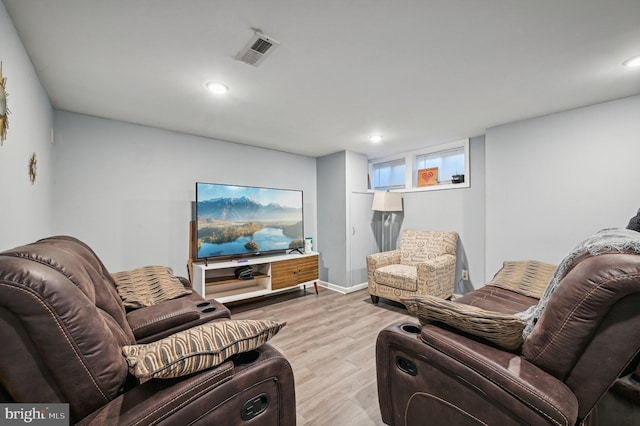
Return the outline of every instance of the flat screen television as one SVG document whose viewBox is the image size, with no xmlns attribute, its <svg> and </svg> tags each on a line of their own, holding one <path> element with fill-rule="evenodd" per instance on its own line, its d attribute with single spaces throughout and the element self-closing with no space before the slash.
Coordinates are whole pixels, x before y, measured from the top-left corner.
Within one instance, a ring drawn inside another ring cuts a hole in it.
<svg viewBox="0 0 640 426">
<path fill-rule="evenodd" d="M 299 250 L 304 247 L 303 206 L 303 192 L 299 190 L 281 189 L 196 182 L 196 258 L 201 259 L 242 257 L 246 256 Z"/>
</svg>

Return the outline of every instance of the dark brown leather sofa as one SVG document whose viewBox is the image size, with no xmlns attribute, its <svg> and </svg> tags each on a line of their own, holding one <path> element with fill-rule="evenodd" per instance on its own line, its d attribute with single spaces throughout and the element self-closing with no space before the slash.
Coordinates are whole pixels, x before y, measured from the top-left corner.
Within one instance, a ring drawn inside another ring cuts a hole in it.
<svg viewBox="0 0 640 426">
<path fill-rule="evenodd" d="M 296 421 L 293 372 L 288 362 L 273 346 L 266 344 L 251 352 L 238 355 L 211 369 L 180 378 L 139 380 L 130 374 L 121 350 L 121 346 L 153 341 L 198 324 L 228 318 L 230 312 L 220 303 L 205 300 L 195 293 L 156 305 L 127 312 L 116 290 L 113 279 L 96 254 L 84 243 L 71 237 L 53 237 L 0 253 L 0 401 L 27 403 L 68 403 L 73 423 L 85 425 L 184 425 L 188 424 L 253 425 L 294 425 Z M 187 280 L 182 279 L 184 286 L 191 286 Z"/>
<path fill-rule="evenodd" d="M 550 299 L 538 322 L 518 350 L 504 350 L 485 340 L 438 322 L 423 325 L 398 323 L 380 331 L 377 342 L 377 371 L 379 402 L 383 421 L 389 425 L 557 425 L 594 424 L 598 417 L 595 406 L 617 378 L 637 365 L 640 348 L 640 257 L 637 252 L 612 250 L 576 258 Z M 513 314 L 537 303 L 536 299 L 505 289 L 486 286 L 463 296 L 455 301 L 502 313 Z M 613 424 L 610 419 L 600 419 L 600 424 Z"/>
</svg>

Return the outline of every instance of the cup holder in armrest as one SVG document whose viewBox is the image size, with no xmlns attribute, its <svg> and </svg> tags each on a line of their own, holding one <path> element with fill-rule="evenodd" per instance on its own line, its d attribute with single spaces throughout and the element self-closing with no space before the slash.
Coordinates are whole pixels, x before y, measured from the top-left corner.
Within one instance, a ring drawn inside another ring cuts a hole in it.
<svg viewBox="0 0 640 426">
<path fill-rule="evenodd" d="M 215 311 L 218 309 L 215 307 L 207 307 L 209 308 L 202 309 L 202 311 L 200 312 L 207 314 L 205 313 L 210 313 Z"/>
<path fill-rule="evenodd" d="M 248 365 L 253 363 L 257 361 L 261 357 L 261 353 L 255 350 L 251 350 L 251 351 L 238 354 L 233 358 L 234 363 L 236 366 L 243 365 Z"/>
<path fill-rule="evenodd" d="M 202 302 L 195 305 L 200 308 L 201 308 L 211 305 L 211 303 L 209 302 Z"/>
<path fill-rule="evenodd" d="M 416 324 L 409 323 L 405 323 L 400 326 L 400 329 L 404 332 L 410 334 L 419 334 L 420 332 L 420 327 Z"/>
</svg>

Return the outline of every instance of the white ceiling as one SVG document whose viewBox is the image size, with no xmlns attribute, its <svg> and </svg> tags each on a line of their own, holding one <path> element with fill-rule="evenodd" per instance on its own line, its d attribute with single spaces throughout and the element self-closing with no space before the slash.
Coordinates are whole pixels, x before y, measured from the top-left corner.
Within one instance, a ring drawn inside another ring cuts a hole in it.
<svg viewBox="0 0 640 426">
<path fill-rule="evenodd" d="M 365 153 L 371 158 L 480 135 L 489 127 L 640 93 L 640 71 L 621 67 L 623 60 L 640 53 L 640 0 L 181 0 L 2 0 L 55 108 L 224 140 L 318 157 L 345 149 Z M 254 27 L 282 43 L 258 68 L 233 59 L 252 36 Z M 232 90 L 223 98 L 214 98 L 203 88 L 206 80 L 223 80 Z M 372 145 L 367 138 L 374 131 L 385 135 L 381 144 Z"/>
</svg>

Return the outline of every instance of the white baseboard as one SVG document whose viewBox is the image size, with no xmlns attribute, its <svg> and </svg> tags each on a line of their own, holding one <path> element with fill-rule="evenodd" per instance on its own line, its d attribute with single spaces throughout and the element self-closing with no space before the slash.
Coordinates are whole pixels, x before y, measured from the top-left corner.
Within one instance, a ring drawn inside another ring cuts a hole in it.
<svg viewBox="0 0 640 426">
<path fill-rule="evenodd" d="M 359 284 L 349 287 L 345 287 L 334 284 L 329 283 L 322 281 L 318 281 L 318 285 L 336 292 L 343 294 L 347 294 L 364 289 L 368 287 L 368 283 L 367 282 Z"/>
</svg>

